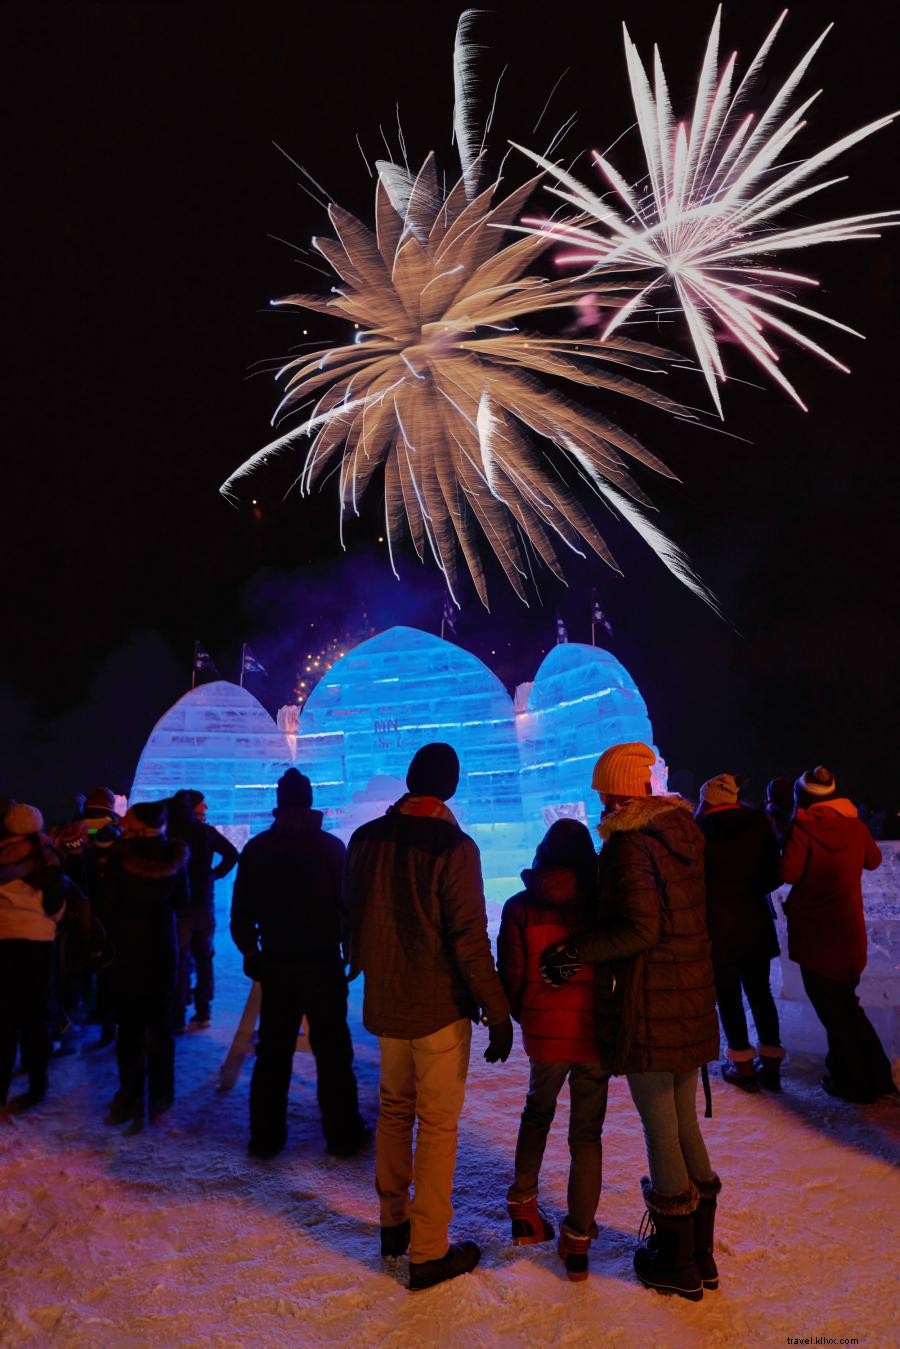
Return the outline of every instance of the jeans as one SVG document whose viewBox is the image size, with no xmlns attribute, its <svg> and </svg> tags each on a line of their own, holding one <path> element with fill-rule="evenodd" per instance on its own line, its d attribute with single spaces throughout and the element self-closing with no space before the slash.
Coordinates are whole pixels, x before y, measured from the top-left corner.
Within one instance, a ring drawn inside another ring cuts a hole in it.
<svg viewBox="0 0 900 1349">
<path fill-rule="evenodd" d="M 298 1033 L 304 1014 L 309 1022 L 309 1043 L 316 1062 L 318 1103 L 326 1142 L 339 1147 L 352 1141 L 364 1127 L 358 1111 L 357 1084 L 353 1069 L 353 1047 L 347 1023 L 347 984 L 340 964 L 313 969 L 292 965 L 272 966 L 263 971 L 260 981 L 262 995 L 258 1044 L 250 1091 L 250 1140 L 261 1147 L 282 1146 L 286 1138 L 288 1097 Z"/>
<path fill-rule="evenodd" d="M 696 1110 L 696 1093 L 698 1069 L 681 1074 L 659 1071 L 628 1075 L 629 1088 L 640 1116 L 645 1136 L 651 1183 L 654 1189 L 663 1195 L 682 1195 L 688 1191 L 690 1181 L 712 1180 L 713 1172 L 699 1126 Z"/>
<path fill-rule="evenodd" d="M 158 990 L 135 988 L 127 993 L 121 988 L 117 999 L 118 1023 L 116 1054 L 120 1080 L 119 1098 L 140 1116 L 144 1110 L 146 1089 L 151 1110 L 170 1104 L 174 1097 L 174 1041 L 172 1029 L 172 1001 L 171 984 L 163 983 Z"/>
<path fill-rule="evenodd" d="M 780 1030 L 777 1010 L 770 988 L 770 959 L 766 958 L 713 965 L 719 1016 L 730 1050 L 745 1051 L 750 1049 L 747 1023 L 743 1003 L 742 992 L 747 995 L 761 1049 L 780 1048 Z"/>
<path fill-rule="evenodd" d="M 29 1075 L 31 1092 L 40 1093 L 46 1088 L 47 1068 L 52 1048 L 49 1028 L 50 1006 L 50 987 L 53 962 L 53 942 L 18 939 L 0 940 L 0 1105 L 6 1103 L 16 1057 L 17 1045 L 21 1046 L 22 1063 Z"/>
<path fill-rule="evenodd" d="M 193 1001 L 197 1018 L 201 1020 L 209 1019 L 210 1007 L 214 994 L 213 960 L 214 954 L 213 940 L 215 929 L 215 914 L 213 908 L 203 905 L 192 905 L 178 913 L 179 963 L 179 975 L 176 1011 L 176 1024 L 184 1025 L 184 1010 L 190 1003 L 190 972 L 192 959 L 196 975 Z"/>
<path fill-rule="evenodd" d="M 509 1202 L 522 1202 L 537 1193 L 539 1173 L 550 1128 L 554 1118 L 558 1096 L 568 1076 L 570 1095 L 570 1115 L 568 1141 L 571 1160 L 569 1173 L 567 1200 L 568 1205 L 567 1224 L 579 1234 L 587 1235 L 595 1218 L 602 1182 L 602 1131 L 607 1105 L 609 1072 L 596 1063 L 573 1063 L 530 1060 L 530 1082 L 519 1130 L 515 1158 L 515 1182 L 506 1195 Z"/>
<path fill-rule="evenodd" d="M 835 1087 L 843 1095 L 864 1100 L 893 1090 L 891 1066 L 876 1032 L 869 1021 L 856 996 L 860 976 L 852 976 L 845 980 L 834 980 L 800 967 L 805 990 L 827 1034 L 828 1046 L 826 1065 Z"/>
<path fill-rule="evenodd" d="M 449 1247 L 449 1225 L 453 1215 L 451 1200 L 456 1159 L 459 1116 L 463 1105 L 473 1026 L 468 1019 L 459 1019 L 425 1037 L 407 1040 L 381 1036 L 380 1110 L 376 1134 L 376 1189 L 380 1202 L 380 1225 L 395 1226 L 409 1218 L 411 1225 L 410 1262 L 421 1262 L 443 1258 Z M 413 1150 L 413 1128 L 418 1120 L 415 1150 Z M 413 1198 L 410 1204 L 409 1187 L 413 1185 Z"/>
</svg>

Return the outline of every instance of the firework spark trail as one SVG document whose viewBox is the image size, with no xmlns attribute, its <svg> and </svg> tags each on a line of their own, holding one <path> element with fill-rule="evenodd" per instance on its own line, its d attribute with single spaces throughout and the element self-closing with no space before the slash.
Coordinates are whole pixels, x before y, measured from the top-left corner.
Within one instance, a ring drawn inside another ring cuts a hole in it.
<svg viewBox="0 0 900 1349">
<path fill-rule="evenodd" d="M 780 309 L 861 336 L 851 328 L 789 297 L 791 285 L 818 285 L 814 278 L 759 265 L 766 256 L 823 243 L 880 237 L 878 229 L 899 225 L 898 210 L 864 213 L 797 227 L 773 228 L 773 219 L 845 178 L 839 177 L 802 185 L 842 152 L 892 123 L 895 115 L 884 116 L 850 133 L 810 157 L 786 163 L 783 153 L 805 125 L 804 116 L 818 93 L 787 113 L 788 104 L 829 29 L 816 40 L 757 119 L 743 111 L 786 14 L 782 13 L 733 92 L 736 53 L 718 68 L 720 8 L 714 19 L 701 68 L 692 115 L 686 121 L 676 122 L 658 50 L 654 49 L 653 85 L 625 28 L 626 63 L 647 172 L 646 185 L 630 185 L 603 154 L 593 158 L 619 203 L 613 205 L 546 157 L 518 146 L 557 182 L 548 190 L 579 212 L 578 220 L 525 220 L 522 233 L 541 233 L 574 249 L 558 260 L 588 265 L 594 274 L 618 270 L 651 275 L 611 317 L 602 335 L 608 339 L 621 324 L 653 307 L 654 292 L 663 287 L 673 289 L 709 390 L 720 416 L 722 408 L 717 385 L 726 378 L 716 333 L 722 330 L 742 345 L 774 381 L 804 408 L 800 395 L 781 370 L 769 334 L 785 337 L 846 372 L 847 367 L 776 311 Z"/>
<path fill-rule="evenodd" d="M 236 484 L 308 436 L 311 440 L 297 484 L 305 494 L 338 469 L 342 515 L 355 512 L 377 469 L 384 469 L 385 533 L 392 565 L 404 525 L 420 558 L 430 551 L 456 599 L 461 558 L 484 604 L 489 597 L 478 542 L 484 536 L 523 602 L 531 566 L 528 547 L 562 580 L 557 543 L 584 557 L 585 545 L 618 570 L 595 524 L 540 442 L 548 442 L 619 509 L 675 575 L 709 603 L 710 595 L 675 548 L 628 501 L 649 504 L 627 470 L 629 458 L 670 477 L 665 466 L 616 423 L 561 396 L 549 381 L 560 379 L 647 402 L 681 417 L 690 412 L 624 371 L 665 371 L 671 353 L 615 332 L 603 340 L 541 335 L 519 325 L 526 316 L 570 308 L 585 293 L 611 309 L 629 297 L 631 283 L 619 277 L 607 287 L 590 278 L 549 280 L 528 270 L 552 243 L 546 235 L 512 239 L 507 229 L 517 219 L 541 176 L 502 197 L 497 180 L 488 183 L 468 85 L 474 43 L 464 14 L 454 68 L 458 107 L 455 125 L 463 176 L 447 191 L 429 153 L 417 175 L 391 161 L 376 162 L 375 231 L 332 202 L 328 210 L 335 237 L 314 239 L 314 246 L 339 278 L 329 297 L 297 293 L 275 303 L 349 319 L 358 329 L 354 342 L 294 357 L 278 372 L 287 383 L 274 420 L 312 402 L 303 420 L 256 453 L 223 484 L 223 494 L 234 500 Z"/>
</svg>

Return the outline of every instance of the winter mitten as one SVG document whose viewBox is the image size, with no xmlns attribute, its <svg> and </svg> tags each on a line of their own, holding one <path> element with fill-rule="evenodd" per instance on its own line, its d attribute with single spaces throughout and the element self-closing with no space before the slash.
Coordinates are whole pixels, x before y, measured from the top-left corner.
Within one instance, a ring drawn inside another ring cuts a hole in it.
<svg viewBox="0 0 900 1349">
<path fill-rule="evenodd" d="M 489 1043 L 484 1052 L 484 1058 L 488 1063 L 504 1062 L 509 1058 L 513 1045 L 513 1026 L 511 1018 L 507 1016 L 504 1020 L 489 1026 Z"/>
<path fill-rule="evenodd" d="M 577 973 L 583 963 L 579 958 L 577 948 L 564 942 L 545 949 L 540 961 L 540 972 L 545 982 L 554 987 L 560 987 Z"/>
</svg>

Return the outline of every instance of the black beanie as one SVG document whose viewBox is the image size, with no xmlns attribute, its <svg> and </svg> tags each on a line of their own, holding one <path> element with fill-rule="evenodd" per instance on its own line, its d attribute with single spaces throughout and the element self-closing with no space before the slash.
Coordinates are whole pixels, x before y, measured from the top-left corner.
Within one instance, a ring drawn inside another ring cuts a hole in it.
<svg viewBox="0 0 900 1349">
<path fill-rule="evenodd" d="M 130 812 L 141 826 L 154 830 L 164 830 L 167 820 L 167 804 L 165 800 L 151 802 L 140 802 L 130 807 Z"/>
<path fill-rule="evenodd" d="M 448 743 L 434 742 L 421 747 L 414 756 L 409 766 L 406 782 L 409 792 L 416 796 L 430 795 L 446 801 L 454 795 L 459 783 L 460 765 L 456 752 Z"/>
<path fill-rule="evenodd" d="M 286 770 L 278 782 L 276 790 L 278 808 L 310 808 L 312 804 L 312 785 L 309 778 L 294 767 Z"/>
</svg>

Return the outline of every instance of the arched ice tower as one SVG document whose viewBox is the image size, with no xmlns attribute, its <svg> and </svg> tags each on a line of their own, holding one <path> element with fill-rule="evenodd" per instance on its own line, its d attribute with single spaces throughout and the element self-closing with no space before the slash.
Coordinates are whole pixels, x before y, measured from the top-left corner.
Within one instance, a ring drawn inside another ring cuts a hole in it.
<svg viewBox="0 0 900 1349">
<path fill-rule="evenodd" d="M 460 787 L 450 806 L 481 849 L 489 898 L 500 901 L 512 893 L 547 825 L 561 812 L 592 822 L 597 811 L 589 780 L 594 759 L 611 743 L 638 738 L 652 744 L 652 730 L 644 702 L 626 669 L 605 650 L 576 644 L 557 645 L 544 659 L 531 685 L 519 689 L 515 703 L 494 673 L 466 649 L 409 627 L 394 627 L 362 643 L 336 662 L 314 689 L 302 713 L 296 734 L 284 735 L 248 691 L 220 681 L 186 694 L 157 724 L 142 754 L 132 791 L 133 800 L 166 796 L 184 785 L 206 793 L 212 822 L 239 830 L 236 841 L 269 825 L 277 777 L 291 762 L 309 775 L 327 826 L 346 840 L 358 825 L 380 814 L 402 793 L 408 761 L 420 746 L 432 740 L 446 740 L 456 748 L 462 764 Z"/>
</svg>

